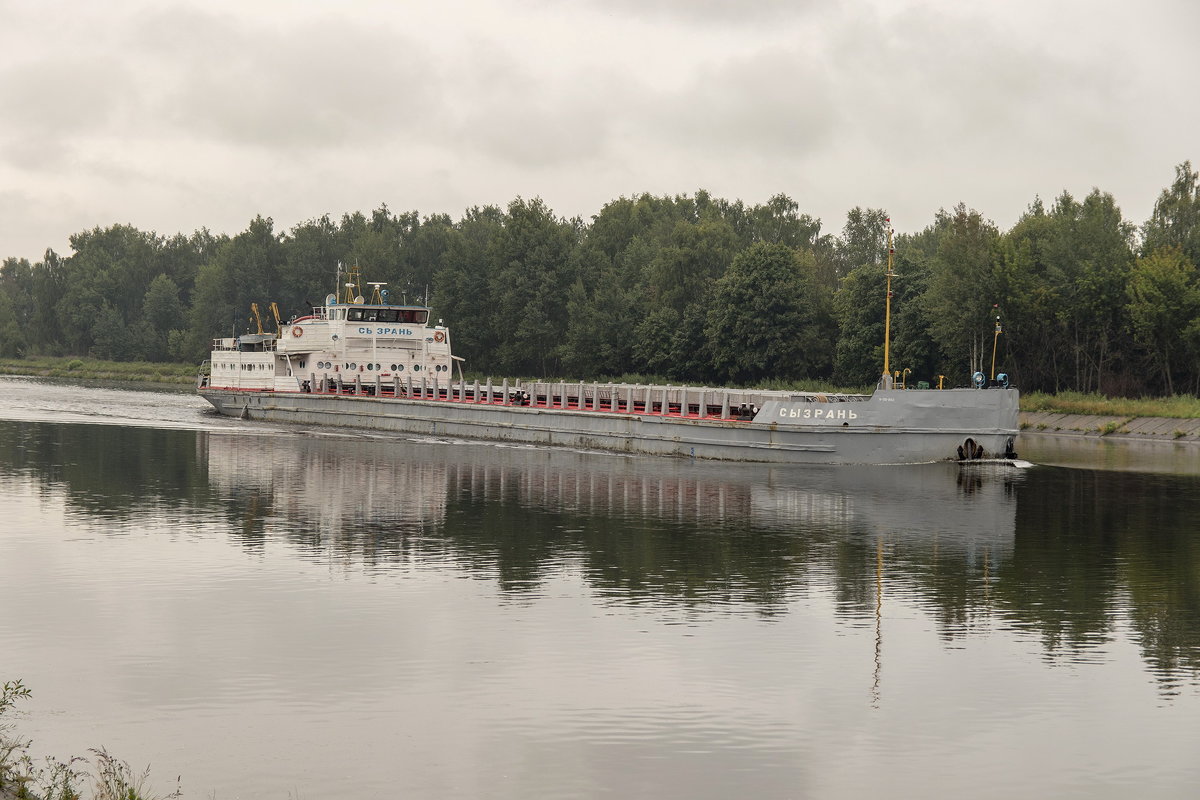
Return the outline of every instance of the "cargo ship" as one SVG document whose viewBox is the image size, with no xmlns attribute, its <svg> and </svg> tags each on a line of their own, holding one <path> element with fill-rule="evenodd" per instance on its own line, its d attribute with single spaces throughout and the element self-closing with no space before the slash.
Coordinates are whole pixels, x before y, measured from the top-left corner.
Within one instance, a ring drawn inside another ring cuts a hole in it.
<svg viewBox="0 0 1200 800">
<path fill-rule="evenodd" d="M 382 432 L 733 461 L 826 464 L 893 464 L 1016 458 L 1018 391 L 1002 376 L 989 380 L 977 371 L 969 388 L 910 388 L 888 371 L 888 342 L 880 385 L 870 394 L 773 391 L 712 387 L 591 382 L 500 380 L 465 381 L 448 326 L 432 320 L 429 305 L 393 304 L 383 283 L 369 283 L 369 299 L 361 291 L 356 269 L 344 284 L 339 268 L 339 289 L 307 315 L 282 322 L 276 310 L 276 333 L 256 332 L 214 340 L 209 360 L 198 378 L 198 392 L 222 414 L 254 420 L 367 429 Z M 890 265 L 888 319 L 890 329 Z"/>
</svg>

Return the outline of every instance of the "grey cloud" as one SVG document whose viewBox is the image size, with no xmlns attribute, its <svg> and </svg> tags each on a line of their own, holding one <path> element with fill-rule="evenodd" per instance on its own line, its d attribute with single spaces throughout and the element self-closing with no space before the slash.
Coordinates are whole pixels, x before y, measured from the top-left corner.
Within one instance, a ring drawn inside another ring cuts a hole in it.
<svg viewBox="0 0 1200 800">
<path fill-rule="evenodd" d="M 68 159 L 78 138 L 109 130 L 129 112 L 132 80 L 129 71 L 115 59 L 79 57 L 73 59 L 54 56 L 40 61 L 29 61 L 13 66 L 0 75 L 0 105 L 4 110 L 0 133 L 5 161 L 23 169 L 47 169 L 59 166 Z"/>
<path fill-rule="evenodd" d="M 1122 136 L 1110 113 L 1125 85 L 1118 70 L 1092 58 L 1085 64 L 1033 41 L 1018 42 L 994 22 L 972 17 L 949 17 L 918 8 L 901 16 L 887 29 L 876 22 L 873 29 L 844 30 L 832 56 L 839 66 L 837 91 L 850 108 L 859 108 L 858 123 L 865 127 L 869 117 L 881 121 L 871 133 L 914 148 L 935 149 L 947 144 L 973 143 L 977 148 L 1008 151 L 1038 146 L 1052 148 L 1062 136 Z M 1081 138 L 1071 146 L 1087 146 Z"/>
<path fill-rule="evenodd" d="M 679 92 L 659 94 L 642 116 L 654 122 L 660 137 L 676 145 L 702 151 L 715 149 L 758 157 L 794 156 L 823 147 L 834 137 L 842 119 L 833 98 L 825 68 L 818 60 L 799 50 L 774 50 L 702 69 Z"/>
<path fill-rule="evenodd" d="M 399 138 L 412 130 L 428 129 L 428 122 L 442 113 L 438 90 L 441 82 L 435 59 L 412 36 L 363 28 L 338 18 L 281 30 L 236 26 L 225 18 L 189 12 L 183 15 L 164 14 L 148 22 L 137 38 L 150 42 L 146 51 L 164 83 L 152 105 L 179 130 L 204 138 L 252 146 L 306 148 L 376 144 Z"/>
<path fill-rule="evenodd" d="M 621 101 L 635 91 L 610 75 L 530 68 L 514 56 L 495 47 L 479 45 L 464 63 L 452 82 L 463 97 L 448 118 L 448 135 L 451 141 L 520 166 L 551 166 L 572 160 L 589 158 L 604 153 Z"/>
<path fill-rule="evenodd" d="M 827 5 L 816 0 L 744 0 L 740 3 L 733 0 L 582 0 L 599 12 L 609 14 L 616 12 L 624 16 L 651 21 L 664 20 L 701 25 L 721 25 L 758 26 L 806 16 Z"/>
</svg>

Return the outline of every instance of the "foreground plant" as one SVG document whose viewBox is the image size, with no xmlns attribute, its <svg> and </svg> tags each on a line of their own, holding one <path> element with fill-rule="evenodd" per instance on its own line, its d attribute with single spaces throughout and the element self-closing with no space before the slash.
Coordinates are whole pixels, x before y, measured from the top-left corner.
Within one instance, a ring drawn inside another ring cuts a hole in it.
<svg viewBox="0 0 1200 800">
<path fill-rule="evenodd" d="M 0 723 L 0 800 L 82 800 L 83 796 L 76 787 L 88 779 L 89 771 L 81 767 L 87 760 L 76 756 L 65 762 L 48 756 L 44 767 L 36 767 L 28 753 L 29 741 L 11 735 L 11 726 Z M 137 775 L 127 762 L 117 759 L 101 748 L 91 750 L 94 760 L 94 770 L 90 775 L 93 789 L 92 800 L 167 800 L 183 797 L 177 781 L 176 790 L 167 795 L 151 795 L 146 788 L 150 767 Z M 29 697 L 31 691 L 19 680 L 4 683 L 0 689 L 0 717 L 18 702 Z"/>
<path fill-rule="evenodd" d="M 147 794 L 145 787 L 149 774 L 149 766 L 139 774 L 134 773 L 128 762 L 112 757 L 104 748 L 90 750 L 95 759 L 94 791 L 93 800 L 167 800 L 181 797 L 182 793 L 178 785 L 175 791 L 165 796 L 154 796 Z"/>
<path fill-rule="evenodd" d="M 29 759 L 27 753 L 28 742 L 12 736 L 10 732 L 11 726 L 0 723 L 0 797 L 6 793 L 19 798 L 27 795 L 26 785 L 29 779 Z M 4 683 L 0 688 L 0 717 L 20 700 L 30 697 L 30 690 L 19 680 Z"/>
</svg>

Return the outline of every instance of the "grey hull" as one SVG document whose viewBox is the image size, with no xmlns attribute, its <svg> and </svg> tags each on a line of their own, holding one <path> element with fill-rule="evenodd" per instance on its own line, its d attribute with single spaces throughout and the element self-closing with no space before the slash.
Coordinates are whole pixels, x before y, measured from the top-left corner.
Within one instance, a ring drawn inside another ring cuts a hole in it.
<svg viewBox="0 0 1200 800">
<path fill-rule="evenodd" d="M 958 459 L 964 445 L 978 457 L 998 457 L 1011 452 L 1017 432 L 1017 391 L 1012 389 L 900 390 L 878 391 L 864 402 L 834 403 L 771 399 L 749 420 L 704 419 L 608 411 L 570 410 L 481 403 L 281 392 L 248 391 L 205 387 L 199 391 L 221 414 L 283 423 L 360 428 L 380 431 L 721 460 L 778 463 L 842 464 L 917 463 Z"/>
</svg>

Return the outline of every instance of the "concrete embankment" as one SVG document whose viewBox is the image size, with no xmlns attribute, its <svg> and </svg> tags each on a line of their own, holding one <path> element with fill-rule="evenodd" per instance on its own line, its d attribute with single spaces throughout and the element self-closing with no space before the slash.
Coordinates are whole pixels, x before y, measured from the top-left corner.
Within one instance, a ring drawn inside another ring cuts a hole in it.
<svg viewBox="0 0 1200 800">
<path fill-rule="evenodd" d="M 1073 415 L 1042 412 L 1020 414 L 1021 431 L 1018 441 L 1018 451 L 1023 458 L 1035 464 L 1074 468 L 1196 475 L 1200 475 L 1200 419 Z"/>
<path fill-rule="evenodd" d="M 1066 414 L 1047 412 L 1021 412 L 1020 417 L 1021 433 L 1069 436 L 1086 436 L 1135 441 L 1168 441 L 1200 443 L 1200 419 L 1195 418 L 1187 419 L 1152 417 L 1101 416 Z"/>
</svg>

